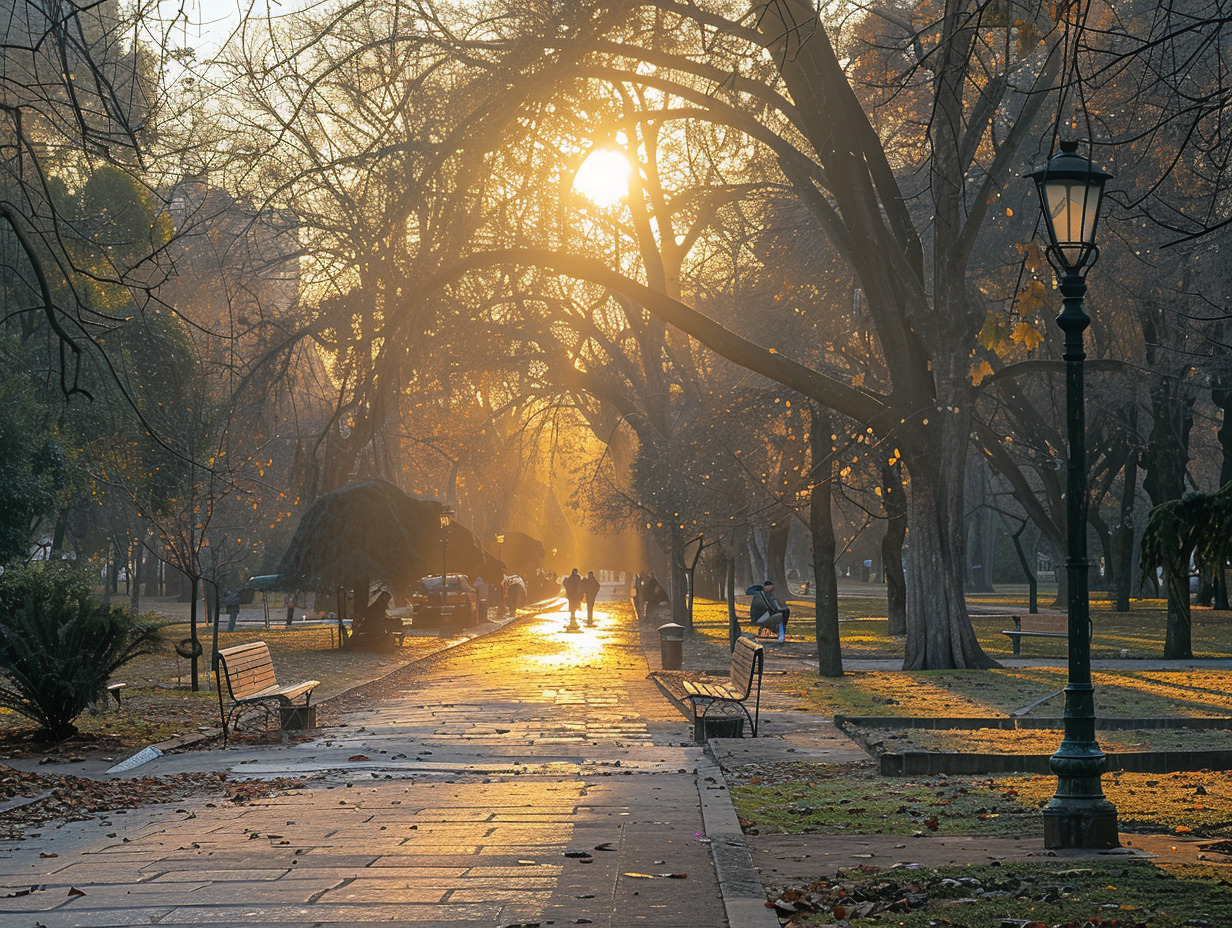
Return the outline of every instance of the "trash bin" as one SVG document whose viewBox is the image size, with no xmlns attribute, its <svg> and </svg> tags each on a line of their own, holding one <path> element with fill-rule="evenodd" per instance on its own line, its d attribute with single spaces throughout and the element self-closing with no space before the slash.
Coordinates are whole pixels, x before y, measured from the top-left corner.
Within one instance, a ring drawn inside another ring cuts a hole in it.
<svg viewBox="0 0 1232 928">
<path fill-rule="evenodd" d="M 661 666 L 663 670 L 680 670 L 682 666 L 682 655 L 684 632 L 684 627 L 674 623 L 669 623 L 658 627 L 661 641 Z"/>
<path fill-rule="evenodd" d="M 282 730 L 316 729 L 316 706 L 311 705 L 307 706 L 280 706 L 280 718 Z"/>
<path fill-rule="evenodd" d="M 699 718 L 694 721 L 694 742 L 703 743 L 711 738 L 742 738 L 745 719 L 741 716 L 727 716 L 729 717 Z"/>
</svg>

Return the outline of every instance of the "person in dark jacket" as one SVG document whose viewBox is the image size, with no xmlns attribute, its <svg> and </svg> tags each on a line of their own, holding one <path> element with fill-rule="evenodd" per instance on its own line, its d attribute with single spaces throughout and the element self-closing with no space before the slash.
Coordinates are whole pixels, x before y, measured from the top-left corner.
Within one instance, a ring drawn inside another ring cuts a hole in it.
<svg viewBox="0 0 1232 928">
<path fill-rule="evenodd" d="M 576 627 L 576 613 L 582 602 L 583 598 L 582 579 L 576 567 L 562 582 L 568 603 L 570 615 L 569 622 L 570 628 Z"/>
<path fill-rule="evenodd" d="M 596 577 L 593 571 L 589 571 L 587 577 L 582 580 L 582 591 L 584 595 L 587 609 L 587 618 L 586 622 L 588 626 L 594 626 L 594 608 L 596 600 L 601 588 L 600 582 Z"/>
<path fill-rule="evenodd" d="M 778 642 L 785 642 L 785 633 L 790 611 L 778 601 L 774 593 L 774 583 L 770 580 L 766 580 L 758 591 L 753 594 L 750 610 L 751 621 L 759 628 L 758 637 L 772 637 L 776 629 Z"/>
</svg>

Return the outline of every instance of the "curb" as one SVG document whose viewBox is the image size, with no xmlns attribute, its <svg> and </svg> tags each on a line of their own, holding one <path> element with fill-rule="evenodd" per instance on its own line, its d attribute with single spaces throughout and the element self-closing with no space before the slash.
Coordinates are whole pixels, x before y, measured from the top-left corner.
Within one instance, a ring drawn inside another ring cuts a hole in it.
<svg viewBox="0 0 1232 928">
<path fill-rule="evenodd" d="M 731 799 L 727 783 L 709 745 L 705 744 L 695 775 L 704 832 L 709 839 L 712 859 L 729 928 L 782 928 L 775 911 L 766 907 L 767 897 L 765 889 L 753 865 L 751 855 Z M 692 712 L 659 675 L 665 672 L 652 670 L 646 675 L 688 722 L 692 720 Z M 643 655 L 648 668 L 655 666 L 644 635 L 642 639 Z"/>
<path fill-rule="evenodd" d="M 766 907 L 766 892 L 754 867 L 749 849 L 732 804 L 729 791 L 720 767 L 708 747 L 698 764 L 696 781 L 705 834 L 711 839 L 711 851 L 729 928 L 780 928 L 780 922 L 774 911 Z"/>
</svg>

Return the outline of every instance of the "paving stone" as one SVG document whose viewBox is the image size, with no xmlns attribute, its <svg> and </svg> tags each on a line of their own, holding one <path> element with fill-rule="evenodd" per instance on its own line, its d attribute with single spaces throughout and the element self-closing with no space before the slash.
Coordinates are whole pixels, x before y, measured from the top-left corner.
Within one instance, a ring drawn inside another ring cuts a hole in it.
<svg viewBox="0 0 1232 928">
<path fill-rule="evenodd" d="M 250 906 L 220 906 L 201 909 L 186 907 L 175 909 L 165 915 L 160 924 L 213 924 L 236 925 L 273 924 L 327 924 L 344 921 L 356 924 L 390 923 L 413 924 L 440 920 L 444 914 L 441 906 L 409 903 L 405 905 L 390 904 L 334 905 L 314 905 L 310 907 Z M 497 923 L 500 916 L 500 905 L 460 905 L 448 907 L 448 920 L 453 923 L 478 922 Z"/>
</svg>

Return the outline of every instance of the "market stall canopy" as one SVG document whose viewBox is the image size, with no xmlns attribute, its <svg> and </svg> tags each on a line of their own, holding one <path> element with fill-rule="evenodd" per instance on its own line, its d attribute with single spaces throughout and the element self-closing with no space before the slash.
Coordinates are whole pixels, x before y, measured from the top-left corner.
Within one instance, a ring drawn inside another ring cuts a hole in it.
<svg viewBox="0 0 1232 928">
<path fill-rule="evenodd" d="M 439 518 L 445 506 L 438 501 L 410 496 L 386 481 L 376 480 L 351 484 L 321 496 L 306 511 L 279 564 L 279 582 L 285 588 L 326 590 L 340 586 L 352 587 L 366 580 L 404 591 L 410 590 L 418 579 L 440 569 L 442 536 Z M 448 567 L 471 575 L 500 569 L 499 561 L 489 555 L 469 529 L 454 520 L 448 528 Z"/>
</svg>

